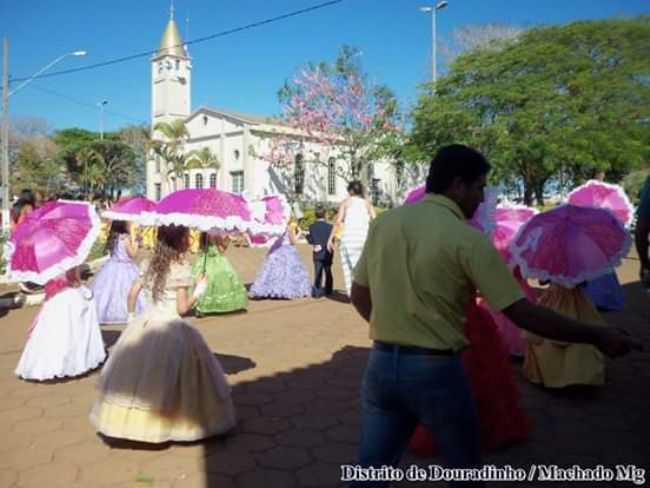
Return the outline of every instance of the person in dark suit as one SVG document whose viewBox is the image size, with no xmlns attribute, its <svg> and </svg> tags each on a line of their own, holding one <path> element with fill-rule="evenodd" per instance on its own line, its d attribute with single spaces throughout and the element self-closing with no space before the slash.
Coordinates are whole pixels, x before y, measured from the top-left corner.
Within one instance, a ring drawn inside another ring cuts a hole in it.
<svg viewBox="0 0 650 488">
<path fill-rule="evenodd" d="M 315 213 L 317 220 L 309 228 L 309 233 L 307 237 L 308 242 L 313 246 L 314 274 L 315 278 L 312 290 L 312 296 L 316 298 L 333 293 L 333 278 L 331 269 L 333 258 L 333 253 L 328 250 L 327 243 L 332 230 L 332 225 L 325 221 L 325 208 L 320 205 L 316 207 Z M 325 274 L 325 287 L 322 289 L 322 282 L 323 274 Z"/>
</svg>

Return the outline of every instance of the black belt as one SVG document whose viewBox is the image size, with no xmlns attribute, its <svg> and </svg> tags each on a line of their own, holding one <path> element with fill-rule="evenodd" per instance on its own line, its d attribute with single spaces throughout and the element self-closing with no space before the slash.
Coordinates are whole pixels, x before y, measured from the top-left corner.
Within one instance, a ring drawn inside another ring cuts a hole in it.
<svg viewBox="0 0 650 488">
<path fill-rule="evenodd" d="M 453 350 L 449 349 L 443 350 L 418 347 L 419 346 L 411 346 L 387 343 L 379 341 L 374 341 L 373 349 L 386 352 L 392 352 L 396 351 L 402 354 L 411 355 L 434 355 L 451 356 L 456 354 Z"/>
</svg>

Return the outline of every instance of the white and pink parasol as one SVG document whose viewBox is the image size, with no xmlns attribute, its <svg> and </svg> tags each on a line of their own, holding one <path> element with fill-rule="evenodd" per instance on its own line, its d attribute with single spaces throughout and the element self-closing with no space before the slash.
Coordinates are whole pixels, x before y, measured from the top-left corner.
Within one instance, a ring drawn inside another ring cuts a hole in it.
<svg viewBox="0 0 650 488">
<path fill-rule="evenodd" d="M 596 180 L 589 180 L 589 181 L 573 190 L 568 196 L 568 204 L 584 207 L 603 208 L 611 211 L 625 226 L 631 225 L 634 215 L 634 209 L 623 188 L 618 185 L 606 183 Z"/>
<path fill-rule="evenodd" d="M 101 222 L 93 205 L 87 202 L 59 200 L 45 205 L 29 213 L 23 222 L 17 226 L 9 241 L 5 245 L 5 254 L 7 262 L 7 274 L 10 279 L 18 281 L 27 281 L 43 284 L 84 263 L 101 229 Z"/>
<path fill-rule="evenodd" d="M 571 205 L 563 205 L 534 216 L 522 226 L 511 244 L 512 262 L 520 267 L 523 277 L 552 281 L 568 288 L 572 288 L 583 282 L 592 280 L 615 270 L 629 251 L 631 244 L 631 238 L 624 226 L 609 210 Z"/>
<path fill-rule="evenodd" d="M 112 220 L 137 221 L 144 212 L 151 212 L 155 208 L 156 203 L 144 197 L 139 196 L 123 198 L 112 205 L 110 209 L 102 212 L 101 217 Z"/>
</svg>

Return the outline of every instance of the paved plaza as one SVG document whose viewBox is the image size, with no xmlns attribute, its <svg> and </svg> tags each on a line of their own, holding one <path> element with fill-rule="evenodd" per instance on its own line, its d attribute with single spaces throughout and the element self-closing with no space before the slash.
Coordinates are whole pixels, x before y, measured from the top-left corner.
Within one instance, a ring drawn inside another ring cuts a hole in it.
<svg viewBox="0 0 650 488">
<path fill-rule="evenodd" d="M 330 299 L 277 300 L 251 301 L 248 312 L 193 320 L 223 365 L 232 388 L 240 425 L 230 436 L 193 444 L 152 447 L 131 444 L 107 445 L 96 434 L 87 417 L 95 397 L 96 371 L 79 379 L 43 384 L 19 381 L 13 373 L 37 308 L 13 309 L 0 319 L 0 488 L 92 488 L 109 487 L 131 488 L 332 487 L 340 485 L 340 465 L 356 463 L 359 428 L 359 387 L 370 343 L 367 337 L 367 326 L 341 296 Z M 638 284 L 638 260 L 631 256 L 618 271 L 629 303 L 625 313 L 607 315 L 608 322 L 625 326 L 644 343 L 646 351 L 607 363 L 607 386 L 596 390 L 549 392 L 523 381 L 519 365 L 514 364 L 525 408 L 533 426 L 529 440 L 485 457 L 486 463 L 528 468 L 533 464 L 547 464 L 613 467 L 619 464 L 650 468 L 650 297 Z M 231 248 L 227 254 L 246 282 L 251 282 L 264 257 L 264 250 Z M 102 327 L 105 342 L 111 346 L 119 336 L 122 326 Z M 424 467 L 439 461 L 407 455 L 402 465 L 417 464 Z M 409 483 L 402 481 L 394 486 L 445 486 L 441 483 Z M 336 263 L 335 287 L 342 288 L 342 272 Z M 299 249 L 310 269 L 309 247 L 301 245 Z M 577 486 L 611 486 L 615 483 L 584 482 Z M 488 486 L 519 486 L 512 483 L 495 483 Z M 525 486 L 549 486 L 538 481 Z M 550 485 L 567 486 L 567 482 Z"/>
</svg>

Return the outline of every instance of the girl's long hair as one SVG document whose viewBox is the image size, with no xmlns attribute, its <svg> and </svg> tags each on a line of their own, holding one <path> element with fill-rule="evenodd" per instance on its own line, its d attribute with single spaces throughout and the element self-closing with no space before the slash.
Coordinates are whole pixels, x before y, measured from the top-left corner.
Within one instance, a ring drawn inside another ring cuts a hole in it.
<svg viewBox="0 0 650 488">
<path fill-rule="evenodd" d="M 118 239 L 120 235 L 129 233 L 126 221 L 117 220 L 112 221 L 108 237 L 105 246 L 105 252 L 109 253 L 113 252 Z"/>
<path fill-rule="evenodd" d="M 181 260 L 183 255 L 187 250 L 189 246 L 188 233 L 188 227 L 171 225 L 169 226 L 163 226 L 158 228 L 156 245 L 153 257 L 145 274 L 144 282 L 151 291 L 155 302 L 159 301 L 164 291 L 172 262 Z"/>
</svg>

